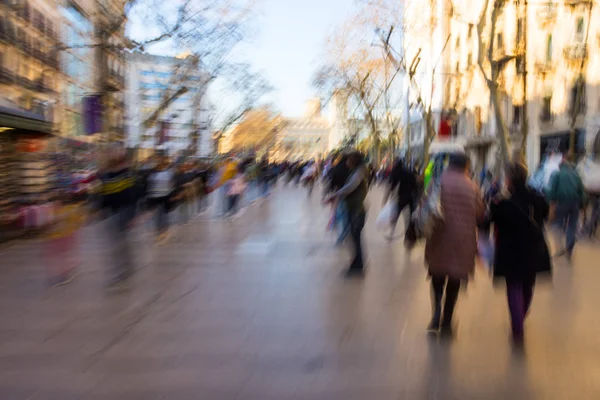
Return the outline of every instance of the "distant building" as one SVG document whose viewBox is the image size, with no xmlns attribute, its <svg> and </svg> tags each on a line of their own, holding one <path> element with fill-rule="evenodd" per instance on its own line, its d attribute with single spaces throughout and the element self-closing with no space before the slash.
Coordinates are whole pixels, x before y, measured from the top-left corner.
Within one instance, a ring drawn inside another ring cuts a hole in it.
<svg viewBox="0 0 600 400">
<path fill-rule="evenodd" d="M 326 155 L 329 150 L 329 137 L 331 129 L 329 121 L 321 116 L 321 102 L 317 99 L 312 99 L 307 102 L 306 112 L 304 116 L 299 118 L 290 118 L 284 117 L 283 128 L 277 134 L 275 150 L 271 156 L 274 159 L 300 159 L 305 160 L 318 158 Z"/>
<path fill-rule="evenodd" d="M 204 157 L 213 154 L 213 143 L 209 127 L 207 103 L 207 88 L 208 74 L 198 68 L 192 57 L 177 58 L 139 54 L 130 54 L 128 58 L 126 103 L 127 111 L 127 145 L 150 153 L 156 148 L 165 150 L 172 155 L 179 153 Z M 167 99 L 183 88 L 188 91 L 178 96 L 157 114 L 153 124 L 147 124 L 148 120 L 160 109 Z"/>
</svg>

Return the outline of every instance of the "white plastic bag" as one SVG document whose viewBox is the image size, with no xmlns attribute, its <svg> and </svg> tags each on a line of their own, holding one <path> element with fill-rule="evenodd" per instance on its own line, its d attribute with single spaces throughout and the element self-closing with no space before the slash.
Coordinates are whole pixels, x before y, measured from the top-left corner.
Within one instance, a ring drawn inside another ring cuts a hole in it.
<svg viewBox="0 0 600 400">
<path fill-rule="evenodd" d="M 585 158 L 579 165 L 577 169 L 582 179 L 585 189 L 589 192 L 596 193 L 600 192 L 600 165 L 590 158 Z"/>
<path fill-rule="evenodd" d="M 415 227 L 416 233 L 418 237 L 427 239 L 431 237 L 435 229 L 444 219 L 444 215 L 441 203 L 441 185 L 436 185 L 431 188 L 429 193 L 420 202 L 412 217 Z"/>
<path fill-rule="evenodd" d="M 383 207 L 379 214 L 377 218 L 376 223 L 377 228 L 382 230 L 386 229 L 390 227 L 392 222 L 396 218 L 397 212 L 397 203 L 390 201 Z"/>
</svg>

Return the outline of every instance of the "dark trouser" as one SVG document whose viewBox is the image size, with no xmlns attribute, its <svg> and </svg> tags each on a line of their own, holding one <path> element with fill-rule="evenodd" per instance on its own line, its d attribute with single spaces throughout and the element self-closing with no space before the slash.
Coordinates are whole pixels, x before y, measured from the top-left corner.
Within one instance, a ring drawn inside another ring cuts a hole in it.
<svg viewBox="0 0 600 400">
<path fill-rule="evenodd" d="M 442 327 L 451 327 L 452 319 L 460 288 L 460 280 L 454 279 L 447 276 L 438 276 L 432 275 L 431 280 L 432 285 L 433 319 L 439 327 L 440 321 Z M 442 309 L 442 301 L 444 303 Z"/>
<path fill-rule="evenodd" d="M 532 300 L 535 282 L 535 277 L 533 277 L 528 279 L 516 281 L 507 281 L 507 296 L 512 328 L 513 335 L 522 335 L 524 327 L 523 327 L 525 318 L 529 310 Z"/>
<path fill-rule="evenodd" d="M 580 208 L 578 202 L 569 202 L 565 203 L 558 203 L 556 210 L 556 219 L 561 229 L 565 230 L 566 234 L 566 249 L 568 256 L 572 255 L 576 240 L 577 230 L 579 219 L 579 214 Z"/>
<path fill-rule="evenodd" d="M 168 195 L 163 197 L 153 198 L 152 203 L 155 209 L 156 233 L 161 234 L 168 230 L 169 226 L 168 205 L 169 199 Z"/>
<path fill-rule="evenodd" d="M 227 212 L 230 213 L 234 212 L 234 211 L 236 208 L 240 195 L 229 195 L 228 198 L 228 205 Z"/>
<path fill-rule="evenodd" d="M 412 197 L 408 198 L 406 198 L 398 200 L 397 210 L 397 214 L 396 218 L 392 221 L 392 234 L 394 233 L 397 223 L 404 209 L 408 206 L 410 212 L 409 221 L 415 209 L 415 202 L 414 202 Z M 408 223 L 407 222 L 406 227 L 408 227 Z"/>
<path fill-rule="evenodd" d="M 111 282 L 117 282 L 129 278 L 133 272 L 133 260 L 129 240 L 129 223 L 132 217 L 131 210 L 127 209 L 121 209 L 108 220 L 109 237 L 111 242 L 112 252 L 112 266 L 110 274 L 110 278 Z"/>
<path fill-rule="evenodd" d="M 366 216 L 365 212 L 361 210 L 362 211 L 352 212 L 350 215 L 350 219 L 349 223 L 350 233 L 351 238 L 354 252 L 354 257 L 352 262 L 349 268 L 351 270 L 362 270 L 364 266 L 364 263 L 362 247 L 362 242 L 361 238 Z"/>
</svg>

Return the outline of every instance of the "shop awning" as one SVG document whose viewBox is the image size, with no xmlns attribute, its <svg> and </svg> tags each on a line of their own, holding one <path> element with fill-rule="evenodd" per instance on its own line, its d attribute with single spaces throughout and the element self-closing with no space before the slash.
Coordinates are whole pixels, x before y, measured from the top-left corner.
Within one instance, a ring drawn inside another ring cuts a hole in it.
<svg viewBox="0 0 600 400">
<path fill-rule="evenodd" d="M 51 134 L 53 126 L 52 122 L 47 121 L 42 117 L 36 114 L 27 111 L 4 107 L 0 106 L 0 128 L 12 128 L 42 133 Z"/>
</svg>

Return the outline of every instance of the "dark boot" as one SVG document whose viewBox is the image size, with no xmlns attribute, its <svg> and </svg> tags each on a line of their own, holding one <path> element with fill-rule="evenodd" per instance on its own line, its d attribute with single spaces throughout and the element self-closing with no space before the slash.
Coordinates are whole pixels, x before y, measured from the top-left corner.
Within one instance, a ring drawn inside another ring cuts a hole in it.
<svg viewBox="0 0 600 400">
<path fill-rule="evenodd" d="M 442 313 L 442 303 L 444 288 L 446 281 L 446 277 L 432 277 L 432 318 L 428 326 L 427 330 L 431 333 L 438 333 L 440 326 L 441 319 Z"/>
<path fill-rule="evenodd" d="M 440 331 L 442 335 L 448 336 L 452 336 L 452 323 L 453 315 L 457 300 L 459 292 L 460 286 L 460 281 L 449 278 L 446 287 L 445 300 L 444 305 L 443 314 Z"/>
</svg>

